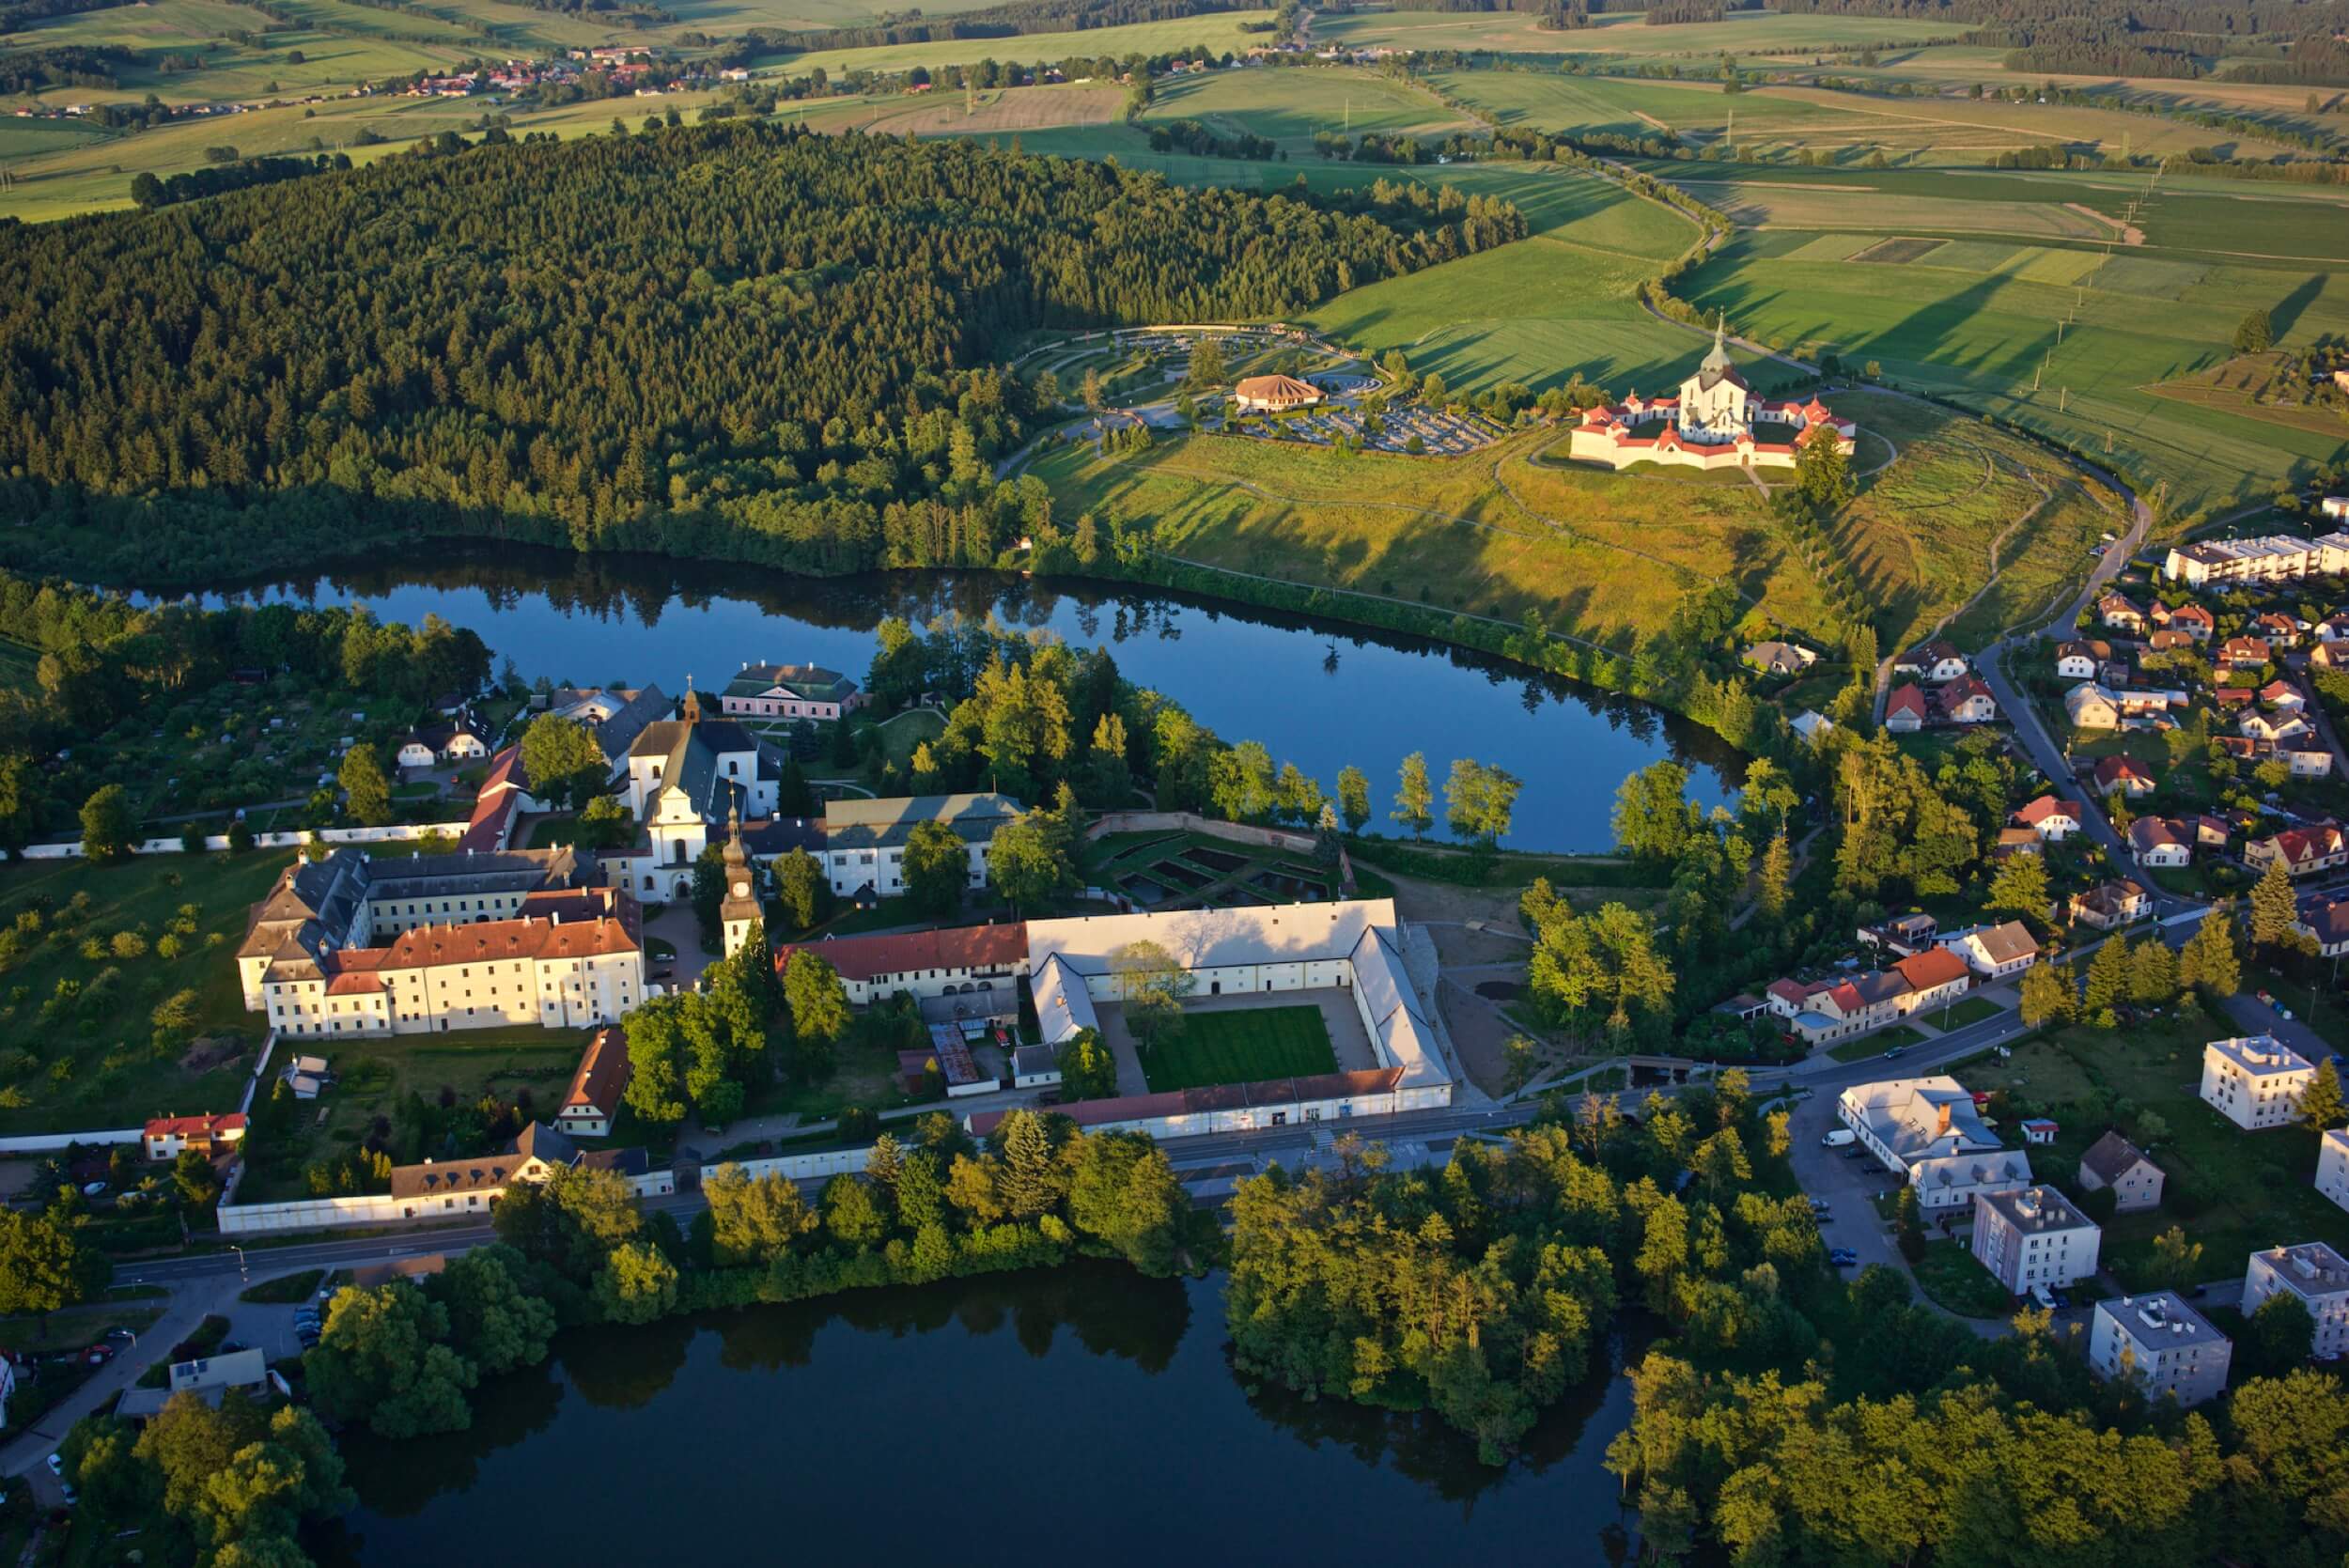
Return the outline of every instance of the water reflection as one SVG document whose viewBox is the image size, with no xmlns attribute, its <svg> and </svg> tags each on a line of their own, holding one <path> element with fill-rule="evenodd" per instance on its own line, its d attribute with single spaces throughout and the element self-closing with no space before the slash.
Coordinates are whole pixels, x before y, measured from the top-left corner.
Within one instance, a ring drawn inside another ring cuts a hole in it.
<svg viewBox="0 0 2349 1568">
<path fill-rule="evenodd" d="M 361 1505 L 318 1550 L 328 1567 L 509 1561 L 520 1551 L 567 1553 L 594 1561 L 740 1560 L 767 1554 L 782 1517 L 800 1553 L 847 1554 L 892 1522 L 951 1521 L 958 1560 L 1033 1561 L 1039 1518 L 1062 1540 L 1117 1540 L 1120 1561 L 1195 1564 L 1204 1550 L 1255 1560 L 1303 1555 L 1384 1562 L 1517 1550 L 1539 1561 L 1625 1561 L 1615 1483 L 1598 1462 L 1628 1411 L 1628 1384 L 1610 1373 L 1645 1340 L 1638 1324 L 1616 1332 L 1603 1369 L 1546 1416 L 1509 1467 L 1479 1465 L 1471 1444 L 1426 1415 L 1383 1412 L 1245 1386 L 1226 1363 L 1219 1280 L 1152 1282 L 1116 1265 L 1070 1267 L 561 1336 L 552 1363 L 483 1387 L 470 1432 L 397 1444 L 350 1433 L 344 1444 Z"/>
<path fill-rule="evenodd" d="M 991 573 L 909 572 L 825 579 L 677 560 L 478 547 L 453 554 L 401 556 L 315 573 L 224 584 L 211 598 L 369 603 L 382 617 L 413 623 L 428 613 L 474 629 L 525 675 L 581 684 L 654 680 L 676 693 L 690 676 L 707 691 L 750 661 L 818 661 L 861 676 L 873 655 L 871 629 L 891 613 L 920 623 L 948 613 L 1053 631 L 1075 644 L 1110 645 L 1128 679 L 1169 692 L 1228 739 L 1256 738 L 1333 788 L 1339 768 L 1352 763 L 1368 774 L 1379 824 L 1403 754 L 1423 751 L 1439 784 L 1453 759 L 1468 756 L 1506 768 L 1525 781 L 1512 842 L 1530 847 L 1593 850 L 1608 846 L 1607 810 L 1623 775 L 1669 753 L 1697 769 L 1693 794 L 1709 808 L 1742 773 L 1738 757 L 1714 736 L 1650 706 L 1439 644 L 1151 590 L 1094 583 L 1038 583 Z"/>
</svg>

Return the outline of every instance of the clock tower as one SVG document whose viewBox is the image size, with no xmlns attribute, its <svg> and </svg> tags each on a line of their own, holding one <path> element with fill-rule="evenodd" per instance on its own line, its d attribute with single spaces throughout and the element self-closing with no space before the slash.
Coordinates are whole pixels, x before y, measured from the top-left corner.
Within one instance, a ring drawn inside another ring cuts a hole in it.
<svg viewBox="0 0 2349 1568">
<path fill-rule="evenodd" d="M 723 893 L 721 908 L 724 955 L 730 958 L 742 945 L 751 924 L 763 919 L 760 902 L 755 893 L 755 874 L 742 846 L 739 804 L 729 810 L 727 842 L 722 853 Z"/>
</svg>

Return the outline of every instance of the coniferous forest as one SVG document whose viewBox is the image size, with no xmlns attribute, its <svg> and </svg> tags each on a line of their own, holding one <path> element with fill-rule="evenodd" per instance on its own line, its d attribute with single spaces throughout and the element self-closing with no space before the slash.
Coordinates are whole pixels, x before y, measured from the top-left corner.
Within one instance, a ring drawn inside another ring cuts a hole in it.
<svg viewBox="0 0 2349 1568">
<path fill-rule="evenodd" d="M 1039 389 L 1005 368 L 1015 335 L 1034 328 L 1283 317 L 1348 288 L 1522 236 L 1514 207 L 1449 194 L 1441 205 L 1182 189 L 1112 165 L 884 137 L 823 137 L 753 120 L 634 133 L 416 150 L 381 163 L 162 209 L 0 231 L 0 505 L 30 520 L 5 543 L 11 563 L 166 582 L 295 561 L 405 537 L 454 534 L 745 560 L 811 571 L 987 562 L 1032 519 L 991 471 L 1031 433 Z"/>
</svg>

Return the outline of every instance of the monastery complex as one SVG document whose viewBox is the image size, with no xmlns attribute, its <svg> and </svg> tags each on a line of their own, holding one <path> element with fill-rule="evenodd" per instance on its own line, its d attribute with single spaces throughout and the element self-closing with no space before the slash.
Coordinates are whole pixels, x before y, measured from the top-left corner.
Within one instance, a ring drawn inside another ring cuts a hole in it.
<svg viewBox="0 0 2349 1568">
<path fill-rule="evenodd" d="M 1570 436 L 1570 457 L 1618 470 L 1643 461 L 1705 470 L 1795 466 L 1800 444 L 1828 431 L 1847 454 L 1856 449 L 1857 425 L 1837 415 L 1814 396 L 1808 403 L 1776 402 L 1754 396 L 1726 349 L 1725 326 L 1717 326 L 1715 346 L 1673 397 L 1641 398 L 1635 390 L 1621 405 L 1588 409 Z M 1653 427 L 1654 434 L 1636 433 Z"/>
</svg>

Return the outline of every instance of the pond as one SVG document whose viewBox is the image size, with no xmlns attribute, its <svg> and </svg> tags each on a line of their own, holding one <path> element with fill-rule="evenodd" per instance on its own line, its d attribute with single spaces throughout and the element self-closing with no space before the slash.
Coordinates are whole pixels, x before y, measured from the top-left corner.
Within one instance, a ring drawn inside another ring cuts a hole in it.
<svg viewBox="0 0 2349 1568">
<path fill-rule="evenodd" d="M 721 689 L 744 662 L 816 662 L 863 677 L 874 653 L 873 629 L 889 613 L 920 623 L 949 612 L 1055 632 L 1075 645 L 1107 644 L 1128 679 L 1169 693 L 1228 741 L 1252 738 L 1311 773 L 1333 795 L 1338 769 L 1350 763 L 1367 774 L 1380 829 L 1403 756 L 1423 751 L 1439 791 L 1453 760 L 1466 756 L 1505 768 L 1523 780 L 1511 846 L 1583 853 L 1610 848 L 1609 809 L 1623 776 L 1670 754 L 1692 768 L 1691 796 L 1709 810 L 1743 776 L 1738 754 L 1712 733 L 1639 701 L 1604 693 L 1435 643 L 1143 589 L 1091 583 L 1044 585 L 995 573 L 903 572 L 822 580 L 743 567 L 502 548 L 405 557 L 300 578 L 221 586 L 205 597 L 370 605 L 382 619 L 415 623 L 429 612 L 474 629 L 526 676 L 584 685 L 657 683 L 671 693 Z"/>
<path fill-rule="evenodd" d="M 469 1432 L 396 1444 L 347 1433 L 342 1442 L 360 1503 L 319 1551 L 327 1568 L 559 1561 L 615 1563 L 885 1560 L 1040 1564 L 1071 1548 L 1125 1565 L 1297 1561 L 1436 1564 L 1460 1561 L 1623 1562 L 1630 1544 L 1603 1451 L 1629 1416 L 1629 1383 L 1611 1374 L 1639 1329 L 1618 1330 L 1610 1366 L 1567 1394 L 1506 1468 L 1480 1465 L 1471 1443 L 1432 1420 L 1246 1388 L 1225 1360 L 1221 1280 L 1146 1281 L 1119 1265 L 1087 1265 L 563 1335 L 547 1365 L 486 1384 Z"/>
</svg>

